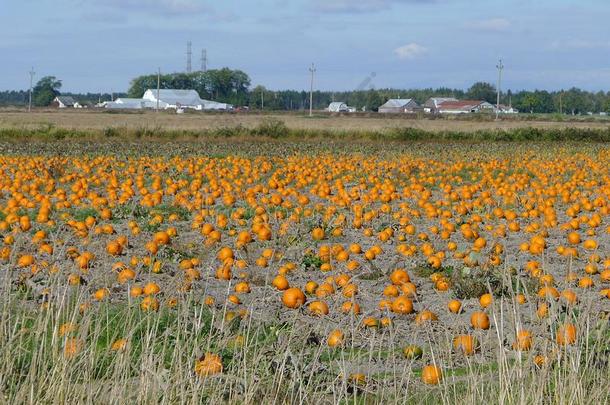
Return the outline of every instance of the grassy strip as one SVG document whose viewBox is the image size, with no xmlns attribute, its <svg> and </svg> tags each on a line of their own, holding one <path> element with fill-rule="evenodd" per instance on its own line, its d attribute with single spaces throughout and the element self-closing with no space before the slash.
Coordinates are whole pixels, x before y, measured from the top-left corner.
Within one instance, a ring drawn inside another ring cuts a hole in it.
<svg viewBox="0 0 610 405">
<path fill-rule="evenodd" d="M 503 130 L 480 130 L 472 132 L 456 131 L 431 131 L 414 128 L 390 128 L 382 130 L 319 130 L 295 128 L 289 128 L 283 121 L 269 118 L 254 128 L 247 128 L 241 125 L 213 129 L 191 130 L 177 130 L 149 127 L 131 128 L 109 127 L 102 130 L 58 128 L 52 125 L 46 125 L 35 129 L 15 128 L 0 128 L 0 140 L 9 141 L 40 140 L 44 141 L 70 139 L 156 139 L 161 140 L 194 139 L 252 138 L 269 139 L 293 139 L 358 140 L 387 141 L 497 141 L 512 142 L 535 141 L 610 142 L 610 127 L 602 129 L 596 128 L 538 128 L 532 127 Z"/>
</svg>

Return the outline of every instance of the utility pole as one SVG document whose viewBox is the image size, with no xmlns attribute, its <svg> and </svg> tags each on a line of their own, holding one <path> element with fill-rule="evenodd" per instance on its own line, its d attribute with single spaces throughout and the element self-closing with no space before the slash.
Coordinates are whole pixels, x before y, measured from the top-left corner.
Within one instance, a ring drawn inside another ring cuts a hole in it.
<svg viewBox="0 0 610 405">
<path fill-rule="evenodd" d="M 156 112 L 160 111 L 159 110 L 159 106 L 160 90 L 160 77 L 161 71 L 159 66 L 158 70 L 157 83 L 157 88 L 156 107 Z"/>
<path fill-rule="evenodd" d="M 314 75 L 316 71 L 314 64 L 313 62 L 309 70 L 311 74 L 310 91 L 309 116 L 312 117 L 313 115 L 313 91 Z"/>
<path fill-rule="evenodd" d="M 497 95 L 496 116 L 496 120 L 499 120 L 500 106 L 501 83 L 502 77 L 502 72 L 504 68 L 504 66 L 501 58 L 500 57 L 499 62 L 496 66 L 498 70 L 498 76 Z"/>
<path fill-rule="evenodd" d="M 264 87 L 261 86 L 261 110 L 264 110 Z"/>
<path fill-rule="evenodd" d="M 561 91 L 559 95 L 559 112 L 561 116 L 563 113 L 563 108 L 562 101 L 563 91 Z"/>
<path fill-rule="evenodd" d="M 32 92 L 33 80 L 35 73 L 33 67 L 32 67 L 30 73 L 29 71 L 30 79 L 29 95 L 28 112 L 31 112 L 32 98 Z"/>
<path fill-rule="evenodd" d="M 193 42 L 189 41 L 187 43 L 187 65 L 186 69 L 187 73 L 191 73 L 192 71 L 192 43 Z"/>
</svg>

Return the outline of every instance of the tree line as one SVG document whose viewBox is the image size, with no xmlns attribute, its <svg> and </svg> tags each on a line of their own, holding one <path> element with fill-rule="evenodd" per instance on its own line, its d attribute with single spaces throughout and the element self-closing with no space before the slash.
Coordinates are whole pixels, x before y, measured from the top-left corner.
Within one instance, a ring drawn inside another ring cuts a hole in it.
<svg viewBox="0 0 610 405">
<path fill-rule="evenodd" d="M 62 81 L 53 76 L 45 76 L 39 80 L 32 89 L 32 105 L 39 107 L 49 106 L 58 95 L 70 96 L 83 105 L 89 104 L 93 105 L 100 102 L 107 101 L 120 97 L 126 97 L 128 93 L 82 93 L 60 92 L 62 85 Z M 29 90 L 18 90 L 16 91 L 0 91 L 0 105 L 9 106 L 23 106 L 29 104 Z"/>
<path fill-rule="evenodd" d="M 119 97 L 140 98 L 147 89 L 157 89 L 158 80 L 161 89 L 195 89 L 202 98 L 260 110 L 305 110 L 309 108 L 309 92 L 304 90 L 271 90 L 261 85 L 251 87 L 251 79 L 244 71 L 225 68 L 191 73 L 151 74 L 140 76 L 132 80 L 127 93 L 104 94 L 94 93 L 61 93 L 62 82 L 53 76 L 42 77 L 33 89 L 33 104 L 37 106 L 47 106 L 58 94 L 69 95 L 82 104 L 93 104 Z M 313 108 L 319 110 L 326 108 L 332 101 L 341 101 L 362 111 L 375 111 L 390 98 L 412 98 L 421 105 L 431 97 L 453 97 L 459 99 L 483 100 L 496 104 L 496 87 L 490 83 L 478 82 L 466 90 L 446 88 L 404 89 L 374 89 L 347 91 L 314 91 Z M 501 104 L 511 105 L 523 113 L 551 113 L 580 114 L 606 112 L 610 113 L 610 92 L 590 92 L 575 88 L 566 90 L 554 91 L 536 90 L 506 91 L 501 94 Z M 27 90 L 18 91 L 0 91 L 0 105 L 27 105 L 29 94 Z"/>
<path fill-rule="evenodd" d="M 459 99 L 485 100 L 495 105 L 497 101 L 496 87 L 488 83 L 480 82 L 475 84 L 466 90 L 446 88 L 404 89 L 374 89 L 355 91 L 314 91 L 314 109 L 324 109 L 333 101 L 341 101 L 360 110 L 375 111 L 388 100 L 394 98 L 413 98 L 417 103 L 422 104 L 432 97 L 451 97 Z M 606 112 L 610 114 L 610 92 L 590 92 L 575 88 L 566 90 L 554 91 L 538 90 L 530 91 L 526 90 L 518 91 L 507 90 L 501 94 L 500 103 L 506 105 L 511 105 L 523 113 L 548 113 L 581 114 Z M 293 91 L 287 90 L 275 91 L 269 90 L 260 85 L 250 91 L 250 106 L 259 109 L 263 106 L 265 110 L 296 110 L 309 108 L 309 93 L 305 91 Z"/>
</svg>

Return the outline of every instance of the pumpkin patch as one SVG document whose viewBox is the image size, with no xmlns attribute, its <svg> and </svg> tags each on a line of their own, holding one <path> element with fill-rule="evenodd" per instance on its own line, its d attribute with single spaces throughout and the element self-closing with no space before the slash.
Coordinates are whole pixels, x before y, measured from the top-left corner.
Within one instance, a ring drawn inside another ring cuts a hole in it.
<svg viewBox="0 0 610 405">
<path fill-rule="evenodd" d="M 312 387 L 333 387 L 359 397 L 383 388 L 408 386 L 429 393 L 454 385 L 463 374 L 506 367 L 520 367 L 535 378 L 576 353 L 592 364 L 601 362 L 586 345 L 605 338 L 610 291 L 610 150 L 604 146 L 587 148 L 482 146 L 479 152 L 460 144 L 386 147 L 366 145 L 308 149 L 299 143 L 268 144 L 269 154 L 241 145 L 234 150 L 220 145 L 218 154 L 191 148 L 135 151 L 127 153 L 102 148 L 94 153 L 62 154 L 3 153 L 0 157 L 0 260 L 5 307 L 19 312 L 23 318 L 5 315 L 15 326 L 2 329 L 25 350 L 37 350 L 37 356 L 21 357 L 15 362 L 23 376 L 33 360 L 52 368 L 52 364 L 79 364 L 98 380 L 156 375 L 150 390 L 171 389 L 164 381 L 178 381 L 204 396 L 222 386 L 235 402 L 257 401 L 250 385 L 265 384 L 278 390 L 285 380 L 272 380 L 276 374 Z M 53 339 L 43 345 L 34 345 L 32 329 Z M 319 390 L 319 402 L 328 402 L 333 389 Z M 153 402 L 145 388 L 135 402 Z M 289 402 L 282 392 L 277 391 L 276 402 Z M 380 396 L 369 401 L 392 402 L 391 398 Z"/>
</svg>

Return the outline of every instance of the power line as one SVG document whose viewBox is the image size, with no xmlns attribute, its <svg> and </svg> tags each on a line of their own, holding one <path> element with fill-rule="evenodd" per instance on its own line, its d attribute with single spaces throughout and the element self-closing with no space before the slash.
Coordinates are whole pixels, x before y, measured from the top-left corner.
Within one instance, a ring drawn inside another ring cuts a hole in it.
<svg viewBox="0 0 610 405">
<path fill-rule="evenodd" d="M 32 98 L 32 93 L 33 79 L 35 74 L 34 69 L 32 66 L 30 73 L 29 71 L 30 79 L 29 95 L 28 112 L 31 112 Z"/>
<path fill-rule="evenodd" d="M 309 112 L 309 116 L 312 117 L 313 115 L 313 93 L 314 75 L 316 71 L 316 69 L 314 64 L 313 62 L 309 70 L 311 74 L 310 91 L 310 99 Z"/>
</svg>

